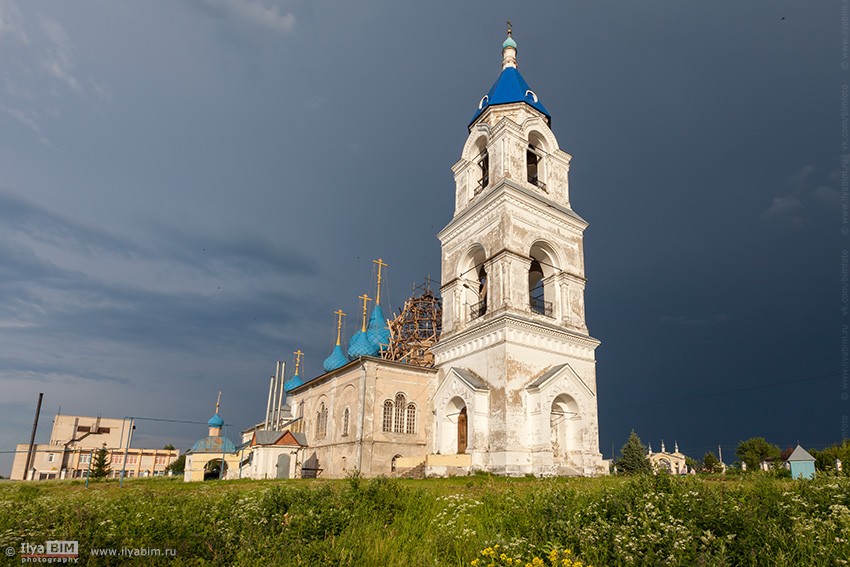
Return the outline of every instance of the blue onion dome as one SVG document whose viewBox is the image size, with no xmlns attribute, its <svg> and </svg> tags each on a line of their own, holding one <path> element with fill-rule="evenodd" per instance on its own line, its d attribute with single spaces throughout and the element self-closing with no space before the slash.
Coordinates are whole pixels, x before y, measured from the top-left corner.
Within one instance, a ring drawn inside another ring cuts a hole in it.
<svg viewBox="0 0 850 567">
<path fill-rule="evenodd" d="M 339 344 L 337 344 L 330 355 L 324 360 L 323 365 L 324 371 L 329 372 L 337 369 L 348 363 L 349 361 Z"/>
<path fill-rule="evenodd" d="M 209 427 L 221 428 L 224 424 L 223 419 L 216 413 L 208 422 Z"/>
<path fill-rule="evenodd" d="M 361 357 L 362 356 L 375 356 L 378 354 L 379 350 L 377 346 L 369 340 L 368 333 L 361 330 L 354 334 L 349 342 L 348 355 L 352 359 Z"/>
<path fill-rule="evenodd" d="M 368 338 L 377 349 L 382 350 L 386 349 L 390 339 L 390 332 L 387 327 L 386 320 L 380 305 L 375 305 L 369 319 L 369 323 L 367 333 Z"/>
<path fill-rule="evenodd" d="M 511 47 L 515 49 L 517 48 L 517 45 L 515 41 L 509 36 L 503 43 L 503 49 L 506 48 Z"/>
<path fill-rule="evenodd" d="M 298 374 L 294 374 L 291 378 L 284 383 L 284 390 L 288 392 L 302 385 L 303 382 Z"/>
</svg>

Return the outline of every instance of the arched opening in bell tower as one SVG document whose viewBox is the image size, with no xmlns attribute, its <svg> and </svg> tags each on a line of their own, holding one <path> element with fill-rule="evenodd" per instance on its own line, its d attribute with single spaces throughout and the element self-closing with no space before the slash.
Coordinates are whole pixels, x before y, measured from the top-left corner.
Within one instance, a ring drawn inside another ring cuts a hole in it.
<svg viewBox="0 0 850 567">
<path fill-rule="evenodd" d="M 463 399 L 459 397 L 454 397 L 446 405 L 440 425 L 439 447 L 443 454 L 463 454 L 467 452 L 469 441 L 469 418 L 467 410 L 467 406 Z"/>
<path fill-rule="evenodd" d="M 578 405 L 572 397 L 566 394 L 560 394 L 553 400 L 550 410 L 550 441 L 554 460 L 564 461 L 569 452 L 575 449 L 576 443 L 578 412 Z"/>
<path fill-rule="evenodd" d="M 485 264 L 486 254 L 481 244 L 475 244 L 467 253 L 465 258 L 459 265 L 459 277 L 461 284 L 462 304 L 468 312 L 468 320 L 475 319 L 487 313 L 489 284 L 489 278 Z"/>
<path fill-rule="evenodd" d="M 545 143 L 543 137 L 536 132 L 529 133 L 529 142 L 526 152 L 526 159 L 527 181 L 531 184 L 545 191 L 546 191 L 546 184 L 543 179 L 544 157 L 545 153 L 544 146 Z"/>
<path fill-rule="evenodd" d="M 543 242 L 536 242 L 529 251 L 530 262 L 528 274 L 529 306 L 532 312 L 550 317 L 554 317 L 554 308 L 555 290 L 554 275 L 560 271 L 557 258 L 551 246 Z"/>
</svg>

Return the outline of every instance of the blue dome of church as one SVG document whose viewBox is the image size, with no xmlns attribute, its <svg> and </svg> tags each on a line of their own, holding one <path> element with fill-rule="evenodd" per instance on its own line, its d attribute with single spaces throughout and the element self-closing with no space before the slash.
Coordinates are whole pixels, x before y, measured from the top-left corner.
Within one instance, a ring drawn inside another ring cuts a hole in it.
<svg viewBox="0 0 850 567">
<path fill-rule="evenodd" d="M 516 49 L 517 45 L 515 41 L 509 36 L 503 43 L 503 49 L 509 47 Z"/>
<path fill-rule="evenodd" d="M 215 414 L 208 422 L 208 426 L 211 427 L 215 427 L 219 428 L 223 426 L 224 422 L 222 418 L 217 414 L 219 413 L 215 413 Z"/>
<path fill-rule="evenodd" d="M 368 333 L 361 330 L 353 335 L 350 341 L 348 351 L 348 356 L 353 359 L 363 356 L 376 356 L 379 352 L 378 346 L 368 339 Z"/>
<path fill-rule="evenodd" d="M 470 126 L 488 107 L 505 104 L 524 102 L 542 113 L 546 116 L 547 121 L 551 121 L 551 116 L 516 68 L 510 66 L 503 69 L 497 80 L 488 93 L 481 101 L 478 108 L 469 124 Z"/>
<path fill-rule="evenodd" d="M 387 327 L 384 315 L 380 305 L 375 305 L 369 319 L 367 334 L 369 340 L 377 350 L 384 350 L 389 343 L 390 337 L 390 333 Z"/>
<path fill-rule="evenodd" d="M 284 383 L 284 390 L 288 392 L 294 389 L 303 384 L 303 382 L 298 374 L 294 374 L 291 378 Z"/>
<path fill-rule="evenodd" d="M 349 361 L 339 344 L 337 344 L 330 355 L 324 360 L 323 365 L 324 371 L 329 372 L 337 369 L 348 363 Z"/>
</svg>

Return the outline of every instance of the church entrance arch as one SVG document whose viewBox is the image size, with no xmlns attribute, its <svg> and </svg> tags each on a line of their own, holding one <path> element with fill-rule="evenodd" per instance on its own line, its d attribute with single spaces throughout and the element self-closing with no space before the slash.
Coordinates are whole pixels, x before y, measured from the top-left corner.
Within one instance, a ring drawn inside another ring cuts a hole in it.
<svg viewBox="0 0 850 567">
<path fill-rule="evenodd" d="M 457 435 L 457 454 L 463 454 L 466 452 L 467 446 L 468 425 L 467 420 L 467 409 L 465 405 L 461 410 L 458 416 Z"/>
<path fill-rule="evenodd" d="M 553 456 L 556 460 L 565 461 L 569 452 L 575 449 L 578 414 L 578 405 L 572 397 L 566 394 L 561 394 L 554 398 L 550 410 L 550 439 Z"/>
<path fill-rule="evenodd" d="M 469 420 L 466 403 L 459 396 L 455 396 L 446 405 L 441 422 L 441 431 L 440 446 L 442 454 L 462 454 L 466 452 L 469 444 Z"/>
<path fill-rule="evenodd" d="M 224 478 L 227 472 L 227 463 L 219 459 L 214 459 L 207 462 L 204 467 L 204 480 L 217 480 L 221 478 Z"/>
</svg>

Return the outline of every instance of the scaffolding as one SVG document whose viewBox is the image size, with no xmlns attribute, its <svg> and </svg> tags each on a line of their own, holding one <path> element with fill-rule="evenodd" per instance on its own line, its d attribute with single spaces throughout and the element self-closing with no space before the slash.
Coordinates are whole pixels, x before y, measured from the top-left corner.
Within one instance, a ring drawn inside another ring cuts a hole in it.
<svg viewBox="0 0 850 567">
<path fill-rule="evenodd" d="M 423 367 L 434 367 L 434 357 L 430 349 L 438 341 L 442 328 L 442 314 L 441 301 L 432 291 L 430 287 L 430 280 L 426 279 L 423 285 L 414 287 L 411 297 L 406 301 L 398 316 L 388 323 L 390 334 L 390 345 L 384 353 L 385 359 Z"/>
</svg>

